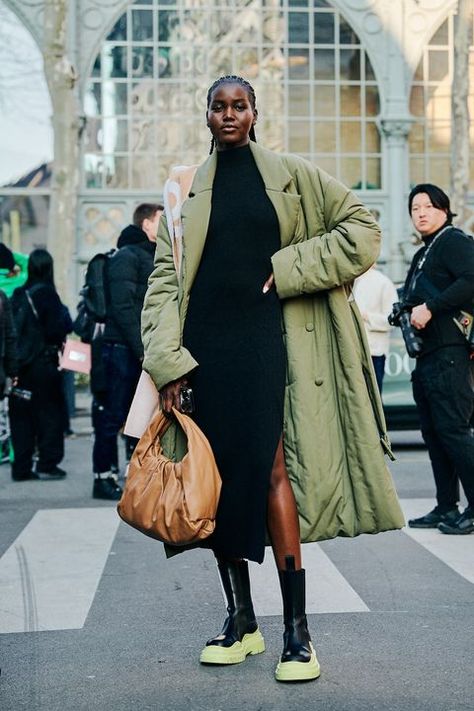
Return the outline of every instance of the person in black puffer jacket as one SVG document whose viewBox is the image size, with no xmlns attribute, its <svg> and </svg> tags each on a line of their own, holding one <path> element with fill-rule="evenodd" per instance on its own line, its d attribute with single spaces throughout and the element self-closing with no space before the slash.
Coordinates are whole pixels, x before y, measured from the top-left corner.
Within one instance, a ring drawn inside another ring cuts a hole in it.
<svg viewBox="0 0 474 711">
<path fill-rule="evenodd" d="M 162 205 L 144 203 L 137 207 L 133 216 L 133 223 L 122 231 L 117 244 L 118 249 L 108 262 L 106 276 L 107 300 L 107 314 L 103 337 L 102 358 L 105 371 L 106 391 L 94 395 L 92 409 L 94 433 L 93 462 L 94 479 L 93 498 L 118 500 L 123 492 L 115 480 L 118 463 L 117 436 L 126 419 L 140 374 L 143 351 L 141 336 L 141 313 L 150 275 L 154 267 L 155 243 L 158 226 L 163 209 Z M 127 438 L 127 457 L 131 455 L 136 441 Z"/>
<path fill-rule="evenodd" d="M 54 284 L 53 260 L 49 252 L 43 249 L 36 249 L 30 255 L 28 263 L 28 278 L 25 285 L 15 290 L 11 303 L 18 339 L 18 383 L 10 395 L 9 411 L 14 460 L 12 464 L 12 478 L 16 481 L 35 479 L 63 478 L 67 473 L 58 466 L 64 455 L 64 400 L 58 354 L 68 334 L 72 331 L 72 322 L 67 308 L 61 301 Z M 36 471 L 33 471 L 33 457 L 36 447 L 39 453 Z"/>
</svg>

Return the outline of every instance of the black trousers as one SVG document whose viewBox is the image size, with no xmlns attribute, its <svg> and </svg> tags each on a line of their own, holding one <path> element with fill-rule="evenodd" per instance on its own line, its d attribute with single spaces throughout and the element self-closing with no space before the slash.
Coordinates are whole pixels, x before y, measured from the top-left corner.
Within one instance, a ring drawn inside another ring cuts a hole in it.
<svg viewBox="0 0 474 711">
<path fill-rule="evenodd" d="M 93 468 L 94 473 L 103 473 L 108 472 L 114 467 L 118 467 L 118 453 L 117 438 L 120 430 L 125 423 L 141 372 L 141 366 L 138 360 L 127 346 L 122 344 L 104 343 L 102 347 L 102 355 L 107 385 L 106 390 L 99 395 L 94 395 L 92 406 L 92 420 L 94 429 Z M 126 437 L 126 453 L 129 460 L 138 440 Z"/>
<path fill-rule="evenodd" d="M 422 434 L 427 445 L 435 480 L 437 501 L 441 509 L 452 509 L 459 502 L 459 480 L 461 483 L 470 506 L 474 506 L 474 435 L 471 426 L 471 420 L 474 409 L 474 363 L 470 361 L 467 347 L 448 346 L 426 355 L 418 360 L 412 375 L 413 395 L 419 411 Z"/>
<path fill-rule="evenodd" d="M 57 355 L 39 356 L 35 362 L 20 372 L 19 379 L 19 387 L 32 392 L 31 400 L 25 400 L 13 395 L 9 398 L 9 409 L 11 436 L 14 453 L 13 473 L 20 477 L 28 474 L 32 470 L 33 457 L 36 447 L 39 454 L 38 471 L 49 472 L 62 461 L 64 454 L 64 399 L 61 376 L 58 370 Z"/>
</svg>

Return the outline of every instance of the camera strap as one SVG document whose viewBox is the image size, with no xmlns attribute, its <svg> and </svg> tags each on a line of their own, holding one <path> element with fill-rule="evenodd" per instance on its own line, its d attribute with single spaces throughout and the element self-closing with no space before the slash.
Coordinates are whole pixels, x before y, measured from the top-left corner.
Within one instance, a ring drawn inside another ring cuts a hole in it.
<svg viewBox="0 0 474 711">
<path fill-rule="evenodd" d="M 448 229 L 452 229 L 452 225 L 447 225 L 439 231 L 430 244 L 426 248 L 418 262 L 414 272 L 419 272 L 423 267 L 429 254 L 436 243 L 439 239 Z"/>
<path fill-rule="evenodd" d="M 432 249 L 441 236 L 448 230 L 452 228 L 452 225 L 447 225 L 442 229 L 441 229 L 431 242 L 425 249 L 417 263 L 406 289 L 405 299 L 408 299 L 411 294 L 413 293 L 420 278 L 421 277 L 427 289 L 429 284 L 432 289 L 428 289 L 434 297 L 439 294 L 439 290 L 435 293 L 433 293 L 433 289 L 435 288 L 423 273 L 423 267 Z"/>
</svg>

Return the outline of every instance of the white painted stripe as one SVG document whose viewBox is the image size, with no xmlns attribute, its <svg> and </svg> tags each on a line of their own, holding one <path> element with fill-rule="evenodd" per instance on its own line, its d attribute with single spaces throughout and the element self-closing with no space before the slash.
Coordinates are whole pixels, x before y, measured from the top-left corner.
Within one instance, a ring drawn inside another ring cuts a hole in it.
<svg viewBox="0 0 474 711">
<path fill-rule="evenodd" d="M 306 610 L 308 614 L 325 613 L 366 612 L 370 610 L 326 554 L 322 550 L 317 543 L 304 544 L 303 551 L 303 561 L 306 572 Z M 250 571 L 252 586 L 252 594 L 256 616 L 282 615 L 282 603 L 279 582 L 275 564 L 270 550 L 268 550 L 264 563 L 261 565 L 250 563 Z"/>
<path fill-rule="evenodd" d="M 402 530 L 414 540 L 468 581 L 474 584 L 474 534 L 463 536 L 449 535 L 443 534 L 436 529 L 414 529 L 407 527 Z M 434 499 L 406 499 L 401 501 L 406 520 L 421 516 L 432 510 L 435 504 Z"/>
<path fill-rule="evenodd" d="M 120 521 L 114 508 L 39 510 L 0 560 L 0 633 L 71 629 L 79 629 L 83 627 L 92 602 Z"/>
</svg>

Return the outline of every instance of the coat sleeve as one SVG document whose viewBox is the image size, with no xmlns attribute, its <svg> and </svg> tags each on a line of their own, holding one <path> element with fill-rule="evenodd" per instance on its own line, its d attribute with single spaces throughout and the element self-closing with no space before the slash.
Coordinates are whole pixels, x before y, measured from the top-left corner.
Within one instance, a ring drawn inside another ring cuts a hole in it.
<svg viewBox="0 0 474 711">
<path fill-rule="evenodd" d="M 159 390 L 168 383 L 186 375 L 198 365 L 187 349 L 181 345 L 181 328 L 179 312 L 178 288 L 178 280 L 174 264 L 170 238 L 168 232 L 165 215 L 162 215 L 158 232 L 155 260 L 155 268 L 150 277 L 142 314 L 142 337 L 144 348 L 144 369 L 151 377 Z"/>
<path fill-rule="evenodd" d="M 311 235 L 311 231 L 306 241 L 289 245 L 273 255 L 272 260 L 276 288 L 280 298 L 288 298 L 334 288 L 349 282 L 367 270 L 376 260 L 380 250 L 381 237 L 379 228 L 373 217 L 352 192 L 332 177 L 317 169 L 307 169 L 300 178 L 299 190 L 308 230 L 311 229 L 312 218 L 317 212 L 319 223 L 324 224 L 326 231 L 321 234 Z"/>
<path fill-rule="evenodd" d="M 116 252 L 109 262 L 107 270 L 107 277 L 110 301 L 110 313 L 124 340 L 139 361 L 144 357 L 140 332 L 140 314 L 135 305 L 136 304 L 140 267 L 137 256 L 131 250 L 124 247 Z"/>
</svg>

